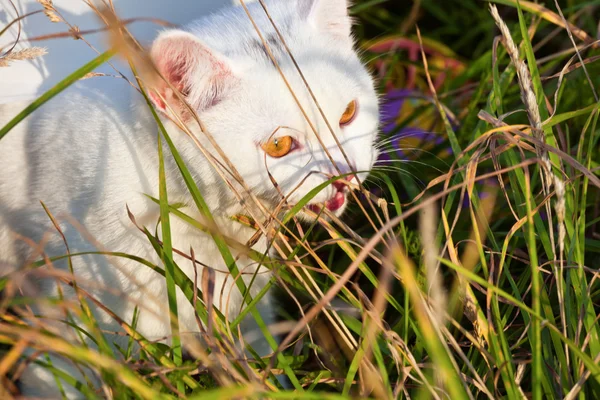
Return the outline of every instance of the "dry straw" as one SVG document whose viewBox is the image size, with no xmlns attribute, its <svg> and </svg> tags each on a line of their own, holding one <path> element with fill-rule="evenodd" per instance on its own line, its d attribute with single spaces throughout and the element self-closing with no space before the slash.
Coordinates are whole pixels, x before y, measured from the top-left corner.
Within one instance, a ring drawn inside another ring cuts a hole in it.
<svg viewBox="0 0 600 400">
<path fill-rule="evenodd" d="M 516 69 L 521 90 L 521 95 L 531 124 L 533 128 L 533 134 L 535 138 L 543 142 L 545 138 L 543 134 L 541 118 L 537 104 L 537 100 L 534 91 L 530 73 L 528 68 L 524 61 L 520 58 L 518 48 L 514 42 L 510 33 L 509 29 L 506 24 L 501 18 L 495 5 L 490 6 L 491 13 L 503 37 L 505 46 L 510 57 Z"/>
<path fill-rule="evenodd" d="M 433 314 L 435 320 L 440 326 L 444 324 L 444 314 L 446 310 L 447 300 L 447 296 L 443 284 L 443 280 L 437 260 L 440 254 L 436 237 L 438 223 L 436 218 L 438 211 L 433 203 L 428 203 L 423 209 L 420 214 L 420 231 L 423 250 L 423 258 L 427 276 L 428 285 L 427 290 Z"/>
</svg>

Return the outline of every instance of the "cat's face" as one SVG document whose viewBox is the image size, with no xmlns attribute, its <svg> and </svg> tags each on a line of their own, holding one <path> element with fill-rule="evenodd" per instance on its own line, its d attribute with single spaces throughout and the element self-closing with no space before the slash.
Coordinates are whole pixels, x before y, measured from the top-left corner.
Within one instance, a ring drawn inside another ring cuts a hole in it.
<svg viewBox="0 0 600 400">
<path fill-rule="evenodd" d="M 298 0 L 267 3 L 271 14 L 282 34 L 312 92 L 311 94 L 272 27 L 264 18 L 262 8 L 254 6 L 252 10 L 281 72 L 276 67 L 253 30 L 247 30 L 238 44 L 233 40 L 212 41 L 210 48 L 189 34 L 180 32 L 165 33 L 154 45 L 153 55 L 164 76 L 188 95 L 187 101 L 197 109 L 201 119 L 248 185 L 258 197 L 273 208 L 285 195 L 290 206 L 296 204 L 312 190 L 335 176 L 345 175 L 344 180 L 357 183 L 354 173 L 363 182 L 377 157 L 374 145 L 378 127 L 378 103 L 372 80 L 352 48 L 346 0 Z M 309 208 L 316 212 L 323 205 L 338 216 L 346 208 L 349 190 L 345 184 L 337 182 L 324 188 L 309 202 Z M 190 80 L 186 81 L 183 71 L 194 63 Z M 233 14 L 229 18 L 240 18 L 240 25 L 245 17 Z M 161 95 L 168 100 L 169 93 L 166 89 Z M 193 61 L 185 61 L 191 52 Z M 168 65 L 174 58 L 179 64 Z M 160 109 L 161 100 L 154 99 Z M 197 65 L 199 56 L 203 64 Z"/>
</svg>

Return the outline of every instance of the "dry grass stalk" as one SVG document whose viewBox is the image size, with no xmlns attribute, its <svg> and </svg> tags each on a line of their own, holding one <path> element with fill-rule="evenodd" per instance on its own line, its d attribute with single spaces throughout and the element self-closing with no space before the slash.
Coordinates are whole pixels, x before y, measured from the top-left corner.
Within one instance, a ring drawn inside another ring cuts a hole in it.
<svg viewBox="0 0 600 400">
<path fill-rule="evenodd" d="M 61 21 L 61 19 L 56 12 L 56 10 L 53 5 L 52 0 L 37 0 L 39 4 L 43 5 L 44 10 L 44 14 L 49 18 L 50 22 L 56 23 Z"/>
<path fill-rule="evenodd" d="M 545 136 L 542 128 L 542 124 L 537 101 L 533 88 L 530 72 L 524 61 L 520 59 L 518 49 L 513 40 L 506 24 L 501 18 L 495 5 L 490 5 L 490 11 L 503 36 L 506 49 L 512 61 L 516 68 L 523 101 L 526 106 L 534 137 L 545 145 Z M 544 172 L 543 176 L 544 192 L 546 196 L 550 194 L 554 184 L 557 198 L 555 209 L 557 216 L 559 240 L 559 259 L 560 271 L 555 271 L 557 276 L 558 294 L 561 312 L 561 320 L 566 321 L 565 317 L 563 293 L 563 258 L 565 234 L 564 222 L 565 218 L 565 185 L 563 180 L 552 171 L 552 165 L 548 156 L 548 151 L 536 145 L 537 153 L 541 160 L 541 167 Z M 554 248 L 553 230 L 549 229 L 551 240 Z M 566 337 L 566 325 L 563 321 L 563 333 Z M 548 204 L 547 211 L 551 217 L 551 210 Z M 570 36 L 572 30 L 567 30 Z M 567 357 L 570 352 L 566 351 Z"/>
<path fill-rule="evenodd" d="M 550 10 L 541 4 L 537 4 L 533 2 L 520 0 L 521 6 L 526 8 L 535 14 L 558 27 L 571 31 L 573 35 L 577 37 L 580 40 L 587 44 L 592 44 L 595 39 L 582 29 L 567 20 L 566 20 L 556 13 Z M 598 43 L 593 43 L 594 48 L 597 48 Z"/>
<path fill-rule="evenodd" d="M 521 98 L 526 107 L 526 111 L 532 128 L 532 132 L 534 137 L 545 144 L 545 138 L 537 100 L 534 90 L 530 72 L 526 64 L 520 57 L 518 48 L 513 40 L 508 27 L 505 22 L 501 18 L 495 5 L 490 5 L 490 11 L 503 37 L 505 46 L 510 57 L 516 69 L 519 83 L 521 90 Z M 546 150 L 536 147 L 536 150 L 542 162 L 542 169 L 544 170 L 545 180 L 544 189 L 546 194 L 550 193 L 551 186 L 559 177 L 553 176 L 552 171 L 552 167 Z"/>
<path fill-rule="evenodd" d="M 516 70 L 521 91 L 521 96 L 522 100 L 525 105 L 527 114 L 532 128 L 532 133 L 535 138 L 544 143 L 545 139 L 541 118 L 530 72 L 525 62 L 520 57 L 519 50 L 512 37 L 509 29 L 505 22 L 501 18 L 495 5 L 490 5 L 490 11 L 503 37 L 505 47 L 514 65 Z M 544 188 L 545 194 L 550 193 L 552 183 L 551 170 L 551 165 L 549 160 L 547 151 L 536 147 L 536 151 L 542 162 L 541 166 L 544 171 Z"/>
<path fill-rule="evenodd" d="M 479 248 L 484 245 L 489 227 L 489 222 L 495 209 L 497 194 L 497 189 L 493 188 L 484 188 L 481 194 L 486 195 L 479 200 L 480 207 L 475 210 L 471 202 L 469 207 L 473 224 L 473 229 L 470 234 L 461 258 L 461 264 L 466 268 L 472 271 L 480 260 Z M 471 193 L 468 197 L 471 198 Z"/>
<path fill-rule="evenodd" d="M 599 97 L 594 88 L 593 82 L 588 72 L 583 59 L 576 43 L 573 37 L 573 33 L 569 26 L 560 6 L 557 0 L 555 0 L 555 5 L 560 16 L 562 20 L 565 24 L 565 30 L 566 30 L 570 40 L 573 45 L 573 48 L 581 64 L 582 68 L 584 72 L 590 88 L 597 103 L 599 101 Z"/>
<path fill-rule="evenodd" d="M 531 124 L 533 128 L 534 137 L 540 140 L 544 141 L 541 118 L 537 104 L 537 99 L 533 90 L 533 86 L 530 73 L 528 68 L 524 61 L 519 57 L 519 50 L 511 36 L 509 29 L 498 13 L 497 7 L 491 4 L 490 9 L 491 13 L 503 37 L 505 46 L 510 57 L 516 69 L 521 90 L 522 100 L 525 104 L 527 113 Z"/>
<path fill-rule="evenodd" d="M 393 279 L 393 273 L 396 269 L 394 265 L 393 253 L 390 252 L 387 257 L 383 260 L 382 266 L 382 270 L 379 276 L 379 285 L 374 295 L 373 300 L 371 305 L 366 307 L 367 311 L 363 314 L 363 323 L 365 328 L 364 341 L 361 343 L 364 350 L 360 363 L 359 372 L 362 395 L 367 396 L 371 395 L 376 398 L 389 398 L 383 380 L 374 364 L 372 360 L 372 345 L 377 342 L 377 337 L 386 330 L 386 325 L 383 318 L 387 304 L 387 295 L 389 295 Z"/>
<path fill-rule="evenodd" d="M 436 234 L 438 224 L 436 216 L 437 210 L 434 203 L 428 203 L 420 213 L 420 232 L 423 249 L 423 259 L 427 277 L 427 292 L 435 319 L 439 325 L 444 325 L 444 316 L 447 303 L 447 296 L 443 284 L 439 266 L 437 259 L 440 253 L 437 245 Z"/>
<path fill-rule="evenodd" d="M 9 67 L 10 63 L 16 61 L 34 59 L 41 56 L 47 54 L 47 49 L 40 47 L 32 47 L 10 52 L 0 59 L 0 67 Z"/>
</svg>

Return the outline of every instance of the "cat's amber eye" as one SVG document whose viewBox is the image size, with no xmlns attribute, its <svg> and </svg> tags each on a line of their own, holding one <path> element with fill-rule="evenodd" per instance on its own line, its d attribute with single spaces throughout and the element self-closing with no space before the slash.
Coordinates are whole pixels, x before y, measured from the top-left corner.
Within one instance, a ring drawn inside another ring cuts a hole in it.
<svg viewBox="0 0 600 400">
<path fill-rule="evenodd" d="M 284 156 L 288 154 L 293 148 L 294 140 L 291 136 L 286 136 L 282 137 L 278 137 L 272 138 L 268 141 L 262 144 L 261 147 L 268 155 L 274 158 L 279 158 Z"/>
<path fill-rule="evenodd" d="M 357 104 L 356 100 L 352 100 L 347 106 L 346 110 L 344 112 L 341 117 L 339 122 L 341 126 L 343 126 L 347 125 L 353 121 L 355 117 L 357 110 Z"/>
</svg>

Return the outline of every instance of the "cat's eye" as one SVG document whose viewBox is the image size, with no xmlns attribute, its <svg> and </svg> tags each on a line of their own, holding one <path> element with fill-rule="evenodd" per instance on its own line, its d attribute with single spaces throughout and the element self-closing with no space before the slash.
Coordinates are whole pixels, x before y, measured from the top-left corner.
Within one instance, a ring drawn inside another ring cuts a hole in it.
<svg viewBox="0 0 600 400">
<path fill-rule="evenodd" d="M 357 109 L 357 104 L 356 100 L 352 100 L 347 106 L 347 107 L 341 117 L 339 122 L 341 126 L 344 126 L 350 124 L 354 119 L 356 115 Z"/>
<path fill-rule="evenodd" d="M 279 137 L 272 138 L 268 141 L 262 144 L 261 147 L 268 155 L 274 158 L 279 158 L 284 156 L 288 154 L 293 148 L 294 140 L 291 136 L 285 136 Z"/>
</svg>

